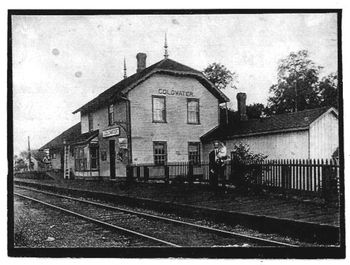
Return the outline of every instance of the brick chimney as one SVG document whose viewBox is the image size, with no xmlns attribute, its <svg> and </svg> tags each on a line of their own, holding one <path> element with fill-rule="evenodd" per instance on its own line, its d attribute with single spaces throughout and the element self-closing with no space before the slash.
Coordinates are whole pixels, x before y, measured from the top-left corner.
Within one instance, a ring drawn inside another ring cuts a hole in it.
<svg viewBox="0 0 350 265">
<path fill-rule="evenodd" d="M 137 61 L 137 73 L 145 69 L 146 67 L 146 59 L 147 55 L 144 53 L 139 53 L 136 55 Z"/>
<path fill-rule="evenodd" d="M 248 119 L 247 117 L 246 110 L 246 97 L 247 97 L 245 93 L 237 93 L 237 100 L 238 112 L 240 120 L 244 121 Z"/>
</svg>

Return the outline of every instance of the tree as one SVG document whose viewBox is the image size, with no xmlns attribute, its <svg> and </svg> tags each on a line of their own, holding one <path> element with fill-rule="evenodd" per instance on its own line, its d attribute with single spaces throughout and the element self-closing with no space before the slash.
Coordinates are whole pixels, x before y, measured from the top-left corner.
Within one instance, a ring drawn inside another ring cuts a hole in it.
<svg viewBox="0 0 350 265">
<path fill-rule="evenodd" d="M 27 163 L 26 165 L 25 160 L 19 157 L 16 157 L 15 161 L 14 159 L 14 170 L 17 171 L 23 170 L 27 169 Z"/>
<path fill-rule="evenodd" d="M 289 112 L 301 111 L 305 109 L 310 109 L 318 107 L 320 106 L 318 91 L 319 72 L 323 68 L 317 65 L 309 58 L 309 54 L 307 50 L 302 50 L 295 53 L 293 52 L 288 55 L 287 58 L 281 60 L 278 67 L 278 79 L 277 84 L 275 84 L 270 87 L 270 91 L 273 95 L 268 100 L 268 106 L 273 114 Z"/>
<path fill-rule="evenodd" d="M 249 119 L 257 119 L 262 117 L 266 115 L 265 112 L 265 108 L 266 108 L 263 104 L 259 103 L 253 103 L 255 104 L 248 105 L 246 106 L 246 110 L 248 118 Z"/>
<path fill-rule="evenodd" d="M 335 109 L 339 109 L 339 105 L 338 100 L 339 99 L 338 92 L 338 78 L 337 73 L 332 73 L 327 76 L 323 78 L 320 82 L 318 87 L 319 91 L 320 99 L 321 103 L 319 104 L 322 106 L 331 106 L 337 108 Z"/>
<path fill-rule="evenodd" d="M 248 118 L 249 119 L 258 119 L 264 117 L 269 116 L 268 112 L 267 107 L 260 103 L 253 103 L 255 104 L 248 105 L 246 106 L 246 110 Z M 225 124 L 226 122 L 226 115 L 227 115 L 229 123 L 236 122 L 238 122 L 240 119 L 238 112 L 231 109 L 226 110 L 224 107 L 220 107 L 220 124 Z"/>
<path fill-rule="evenodd" d="M 28 159 L 29 153 L 28 151 L 21 151 L 20 153 L 20 157 L 25 160 Z"/>
<path fill-rule="evenodd" d="M 214 62 L 206 67 L 203 71 L 203 73 L 209 81 L 211 81 L 214 85 L 216 87 L 220 89 L 224 89 L 230 84 L 232 85 L 230 86 L 235 88 L 235 84 L 237 83 L 237 77 L 238 77 L 236 73 L 229 70 L 223 65 L 219 63 Z"/>
</svg>

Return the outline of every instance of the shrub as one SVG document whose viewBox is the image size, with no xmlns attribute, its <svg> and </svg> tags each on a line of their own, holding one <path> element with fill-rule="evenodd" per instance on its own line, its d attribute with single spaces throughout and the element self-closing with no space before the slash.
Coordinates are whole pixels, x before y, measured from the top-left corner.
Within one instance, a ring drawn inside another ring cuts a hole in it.
<svg viewBox="0 0 350 265">
<path fill-rule="evenodd" d="M 248 144 L 239 143 L 235 145 L 231 153 L 232 165 L 234 168 L 234 174 L 233 178 L 235 178 L 235 183 L 237 187 L 241 189 L 248 190 L 253 186 L 256 174 L 259 174 L 261 168 L 260 165 L 267 157 L 266 155 L 259 153 L 255 153 L 251 152 Z"/>
</svg>

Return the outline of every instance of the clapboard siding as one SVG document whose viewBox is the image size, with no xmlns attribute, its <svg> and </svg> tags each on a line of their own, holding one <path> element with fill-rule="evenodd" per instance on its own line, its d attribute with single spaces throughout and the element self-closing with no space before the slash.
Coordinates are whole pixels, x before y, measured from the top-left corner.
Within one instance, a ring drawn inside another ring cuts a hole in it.
<svg viewBox="0 0 350 265">
<path fill-rule="evenodd" d="M 253 153 L 261 153 L 268 156 L 268 159 L 290 159 L 295 158 L 300 159 L 304 159 L 308 158 L 308 131 L 304 131 L 290 132 L 274 134 L 256 136 L 244 137 L 227 140 L 225 141 L 228 153 L 230 154 L 236 144 L 243 143 L 249 145 L 250 149 Z M 204 150 L 206 161 L 208 161 L 208 155 L 210 151 L 213 148 L 211 143 L 209 143 L 204 145 Z"/>
<path fill-rule="evenodd" d="M 200 137 L 204 134 L 218 125 L 218 99 L 214 96 L 194 78 L 165 75 L 156 74 L 130 91 L 128 97 L 131 103 L 132 151 L 133 163 L 153 163 L 153 141 L 167 141 L 168 162 L 175 162 L 188 161 L 188 142 L 200 142 Z M 198 98 L 200 101 L 200 124 L 197 125 L 187 124 L 187 96 L 166 96 L 166 115 L 167 123 L 152 123 L 152 95 L 159 95 L 159 89 L 175 90 L 182 91 L 189 91 L 193 93 L 192 98 Z"/>
<path fill-rule="evenodd" d="M 310 158 L 331 158 L 333 153 L 339 145 L 339 136 L 338 134 L 339 130 L 338 119 L 332 111 L 328 111 L 317 120 L 311 124 L 310 129 Z"/>
</svg>

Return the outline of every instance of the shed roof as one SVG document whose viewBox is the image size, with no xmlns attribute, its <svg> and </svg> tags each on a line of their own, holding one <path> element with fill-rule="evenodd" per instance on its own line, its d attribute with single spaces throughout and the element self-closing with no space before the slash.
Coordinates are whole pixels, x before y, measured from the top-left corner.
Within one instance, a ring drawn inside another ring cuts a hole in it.
<svg viewBox="0 0 350 265">
<path fill-rule="evenodd" d="M 75 141 L 73 140 L 80 136 L 81 134 L 81 123 L 79 122 L 65 131 L 63 132 L 52 140 L 44 145 L 38 150 L 50 149 L 54 149 L 58 148 L 63 147 L 63 141 L 65 140 L 68 142 Z"/>
<path fill-rule="evenodd" d="M 95 131 L 91 131 L 81 134 L 77 137 L 66 142 L 69 144 L 77 145 L 81 144 L 85 144 L 87 143 L 94 138 L 99 135 L 99 130 L 93 130 Z"/>
<path fill-rule="evenodd" d="M 122 80 L 108 89 L 103 92 L 95 98 L 73 112 L 74 114 L 80 111 L 83 112 L 89 111 L 93 109 L 97 109 L 104 105 L 112 103 L 120 95 L 125 94 L 131 89 L 148 78 L 152 75 L 156 73 L 160 73 L 174 75 L 186 76 L 190 76 L 195 78 L 211 92 L 214 96 L 218 98 L 220 103 L 227 102 L 230 100 L 206 78 L 201 72 L 182 64 L 175 61 L 167 58 L 160 61 L 148 67 L 143 70 L 128 77 Z"/>
<path fill-rule="evenodd" d="M 233 138 L 242 137 L 253 135 L 268 134 L 272 133 L 293 131 L 300 130 L 307 130 L 312 123 L 324 113 L 331 109 L 335 111 L 334 108 L 324 107 L 320 108 L 307 110 L 291 113 L 280 114 L 265 118 L 247 120 L 245 121 L 236 121 L 232 122 L 227 125 L 223 125 L 218 127 L 202 136 L 201 139 L 203 141 L 209 141 L 217 139 L 222 140 Z"/>
</svg>

